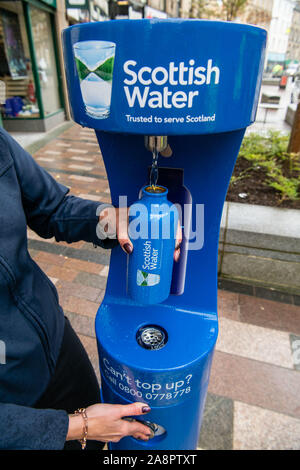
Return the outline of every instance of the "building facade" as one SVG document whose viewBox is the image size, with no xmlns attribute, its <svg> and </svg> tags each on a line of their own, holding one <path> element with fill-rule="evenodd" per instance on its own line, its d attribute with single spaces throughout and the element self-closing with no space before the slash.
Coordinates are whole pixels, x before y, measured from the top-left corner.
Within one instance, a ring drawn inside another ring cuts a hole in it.
<svg viewBox="0 0 300 470">
<path fill-rule="evenodd" d="M 249 0 L 246 4 L 244 8 L 240 17 L 241 20 L 246 23 L 255 25 L 263 28 L 269 31 L 272 18 L 273 0 Z"/>
<path fill-rule="evenodd" d="M 165 0 L 165 10 L 168 16 L 169 17 L 178 18 L 179 16 L 179 0 Z"/>
<path fill-rule="evenodd" d="M 5 99 L 1 109 L 3 125 L 8 131 L 45 131 L 64 121 L 65 117 L 64 109 L 65 103 L 62 85 L 62 70 L 58 52 L 58 47 L 59 40 L 56 29 L 56 0 L 22 0 L 18 1 L 0 1 L 0 80 L 5 86 Z"/>
<path fill-rule="evenodd" d="M 222 0 L 181 0 L 179 9 L 180 11 L 180 16 L 184 18 L 205 18 L 213 20 L 213 19 L 226 20 L 228 16 L 228 12 L 224 6 Z M 239 9 L 236 16 L 231 19 L 233 21 L 257 25 L 266 29 L 269 27 L 272 15 L 273 0 L 247 0 Z"/>
<path fill-rule="evenodd" d="M 292 22 L 293 14 L 296 3 L 294 0 L 274 0 L 273 2 L 272 17 L 268 36 L 267 49 L 267 67 L 270 72 L 274 66 L 278 64 L 284 66 L 287 59 L 287 54 L 290 34 Z"/>
<path fill-rule="evenodd" d="M 287 59 L 292 61 L 296 61 L 300 62 L 300 2 L 297 2 L 293 11 L 292 19 L 289 37 L 287 51 Z"/>
</svg>

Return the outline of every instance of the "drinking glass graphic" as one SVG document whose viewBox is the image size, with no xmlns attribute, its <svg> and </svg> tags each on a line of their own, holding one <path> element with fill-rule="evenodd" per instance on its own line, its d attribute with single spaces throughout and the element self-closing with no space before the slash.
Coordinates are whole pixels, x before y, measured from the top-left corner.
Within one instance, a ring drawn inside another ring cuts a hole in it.
<svg viewBox="0 0 300 470">
<path fill-rule="evenodd" d="M 107 118 L 110 113 L 112 82 L 115 51 L 116 43 L 105 41 L 90 41 L 83 41 L 75 43 L 73 47 L 74 49 L 75 60 L 80 81 L 81 93 L 87 114 L 94 118 L 101 119 Z"/>
</svg>

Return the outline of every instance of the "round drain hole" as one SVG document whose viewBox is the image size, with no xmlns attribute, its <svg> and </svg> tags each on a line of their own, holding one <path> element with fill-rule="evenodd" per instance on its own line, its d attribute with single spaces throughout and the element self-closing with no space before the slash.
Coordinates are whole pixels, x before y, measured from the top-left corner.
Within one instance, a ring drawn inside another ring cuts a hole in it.
<svg viewBox="0 0 300 470">
<path fill-rule="evenodd" d="M 138 344 L 142 347 L 146 349 L 152 350 L 156 350 L 160 349 L 166 345 L 168 338 L 167 333 L 162 327 L 155 325 L 148 325 L 141 327 L 138 331 L 136 336 Z"/>
</svg>

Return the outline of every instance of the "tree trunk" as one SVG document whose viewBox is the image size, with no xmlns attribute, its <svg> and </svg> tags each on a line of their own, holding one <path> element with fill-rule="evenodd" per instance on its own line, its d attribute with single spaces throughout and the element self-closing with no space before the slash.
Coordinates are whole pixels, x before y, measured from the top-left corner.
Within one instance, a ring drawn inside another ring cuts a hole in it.
<svg viewBox="0 0 300 470">
<path fill-rule="evenodd" d="M 299 102 L 296 110 L 293 124 L 292 128 L 289 142 L 287 151 L 289 152 L 296 153 L 300 152 L 300 102 Z"/>
</svg>

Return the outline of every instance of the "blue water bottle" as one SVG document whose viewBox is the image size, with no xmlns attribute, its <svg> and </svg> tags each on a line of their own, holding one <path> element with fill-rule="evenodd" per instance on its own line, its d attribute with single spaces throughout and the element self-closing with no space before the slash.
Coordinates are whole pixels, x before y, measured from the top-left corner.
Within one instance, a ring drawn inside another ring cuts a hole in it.
<svg viewBox="0 0 300 470">
<path fill-rule="evenodd" d="M 178 222 L 178 212 L 176 207 L 167 199 L 168 189 L 162 186 L 146 186 L 142 188 L 142 197 L 129 207 L 129 236 L 133 244 L 133 251 L 128 258 L 127 285 L 128 295 L 137 302 L 144 304 L 154 304 L 162 302 L 169 296 L 172 278 L 173 260 Z"/>
</svg>

